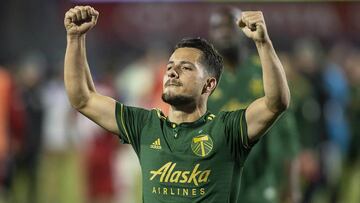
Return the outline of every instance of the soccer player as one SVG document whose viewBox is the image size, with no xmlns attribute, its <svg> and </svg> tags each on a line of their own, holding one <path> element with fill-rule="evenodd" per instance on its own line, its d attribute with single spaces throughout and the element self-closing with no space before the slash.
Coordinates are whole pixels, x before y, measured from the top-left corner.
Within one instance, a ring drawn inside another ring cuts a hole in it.
<svg viewBox="0 0 360 203">
<path fill-rule="evenodd" d="M 110 98 L 97 93 L 92 80 L 86 57 L 85 42 L 86 33 L 95 26 L 99 13 L 90 6 L 76 6 L 68 11 L 65 15 L 64 23 L 67 31 L 67 47 L 65 57 L 65 87 L 72 106 L 87 117 L 106 129 L 118 135 L 123 143 L 131 144 L 138 156 L 142 169 L 143 191 L 143 202 L 241 202 L 239 195 L 241 173 L 244 162 L 252 147 L 257 141 L 289 106 L 290 95 L 284 71 L 269 38 L 263 16 L 260 11 L 253 11 L 243 12 L 239 18 L 238 25 L 246 35 L 254 41 L 257 47 L 262 65 L 265 96 L 254 101 L 245 109 L 238 109 L 234 111 L 222 112 L 215 115 L 207 111 L 207 99 L 217 86 L 223 67 L 222 58 L 208 42 L 200 38 L 184 39 L 177 44 L 174 51 L 170 57 L 163 80 L 163 92 L 162 99 L 169 104 L 169 114 L 166 118 L 158 109 L 148 110 L 124 105 Z"/>
<path fill-rule="evenodd" d="M 250 203 L 274 203 L 283 202 L 291 198 L 293 202 L 296 202 L 297 194 L 296 186 L 298 176 L 294 161 L 299 149 L 299 137 L 294 114 L 290 107 L 287 111 L 256 145 L 247 158 L 246 162 L 242 175 L 240 196 L 243 202 Z M 214 45 L 222 56 L 224 60 L 224 71 L 220 82 L 208 101 L 208 108 L 211 112 L 228 111 L 245 108 L 255 99 L 260 97 L 264 94 L 262 82 L 262 70 L 258 54 L 246 50 L 246 46 L 247 42 L 234 23 L 234 17 L 241 11 L 235 8 L 224 7 L 211 14 L 210 23 L 209 35 Z M 237 91 L 240 85 L 242 91 Z"/>
</svg>

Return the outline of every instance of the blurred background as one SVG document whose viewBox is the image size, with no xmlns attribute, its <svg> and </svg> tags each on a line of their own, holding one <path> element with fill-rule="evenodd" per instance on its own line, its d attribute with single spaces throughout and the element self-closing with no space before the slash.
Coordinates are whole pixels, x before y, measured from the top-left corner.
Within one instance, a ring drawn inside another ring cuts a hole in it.
<svg viewBox="0 0 360 203">
<path fill-rule="evenodd" d="M 0 203 L 93 203 L 141 203 L 141 172 L 137 158 L 130 146 L 121 145 L 118 138 L 102 130 L 70 107 L 63 86 L 63 62 L 66 45 L 66 34 L 63 24 L 64 13 L 76 4 L 89 4 L 100 12 L 98 24 L 87 36 L 87 47 L 88 59 L 97 90 L 126 104 L 148 108 L 158 107 L 167 113 L 166 105 L 161 101 L 162 79 L 166 64 L 174 45 L 184 37 L 203 37 L 212 42 L 225 58 L 225 71 L 218 90 L 210 100 L 209 109 L 213 112 L 246 106 L 252 99 L 262 95 L 261 70 L 254 43 L 245 37 L 234 25 L 234 18 L 243 10 L 259 10 L 263 11 L 269 34 L 286 71 L 292 94 L 292 101 L 290 109 L 273 129 L 255 146 L 244 170 L 243 195 L 245 203 L 258 202 L 269 202 L 360 203 L 360 12 L 360 2 L 304 2 L 282 1 L 231 2 L 196 0 L 141 1 L 129 0 L 68 1 L 62 0 L 1 0 L 0 7 Z"/>
</svg>

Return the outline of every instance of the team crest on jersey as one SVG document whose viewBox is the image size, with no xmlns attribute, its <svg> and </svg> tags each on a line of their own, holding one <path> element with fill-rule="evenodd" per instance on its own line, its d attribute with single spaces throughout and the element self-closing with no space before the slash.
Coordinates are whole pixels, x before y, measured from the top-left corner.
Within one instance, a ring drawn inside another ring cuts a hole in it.
<svg viewBox="0 0 360 203">
<path fill-rule="evenodd" d="M 212 151 L 213 147 L 213 142 L 210 136 L 202 134 L 203 135 L 199 135 L 193 138 L 191 144 L 191 148 L 194 154 L 198 155 L 196 156 L 204 157 L 206 156 Z"/>
</svg>

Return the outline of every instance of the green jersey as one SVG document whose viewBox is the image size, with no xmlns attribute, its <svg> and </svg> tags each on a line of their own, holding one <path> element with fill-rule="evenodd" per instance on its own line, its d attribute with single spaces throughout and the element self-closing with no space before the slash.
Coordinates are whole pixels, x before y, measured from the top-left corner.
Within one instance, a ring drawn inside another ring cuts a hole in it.
<svg viewBox="0 0 360 203">
<path fill-rule="evenodd" d="M 226 112 L 221 112 L 215 115 L 208 112 L 194 122 L 177 124 L 170 122 L 158 109 L 147 110 L 116 103 L 116 118 L 122 142 L 132 145 L 140 161 L 142 170 L 143 188 L 143 202 L 149 203 L 166 202 L 180 203 L 187 202 L 206 202 L 210 203 L 227 202 L 240 202 L 239 194 L 241 173 L 244 162 L 252 147 L 249 143 L 244 109 Z"/>
</svg>

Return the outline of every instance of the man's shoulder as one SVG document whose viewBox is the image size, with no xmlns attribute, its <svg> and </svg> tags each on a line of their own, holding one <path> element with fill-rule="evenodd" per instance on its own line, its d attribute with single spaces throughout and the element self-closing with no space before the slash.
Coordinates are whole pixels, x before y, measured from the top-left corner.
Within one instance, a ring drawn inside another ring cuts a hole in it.
<svg viewBox="0 0 360 203">
<path fill-rule="evenodd" d="M 239 108 L 241 109 L 231 110 L 222 110 L 214 114 L 213 114 L 215 119 L 219 120 L 223 120 L 228 118 L 229 117 L 233 117 L 235 115 L 241 115 L 245 113 L 246 109 L 247 108 Z"/>
<path fill-rule="evenodd" d="M 161 109 L 157 108 L 153 108 L 148 111 L 151 113 L 151 114 L 153 118 L 162 120 L 166 120 L 166 116 L 165 115 L 162 111 Z"/>
<path fill-rule="evenodd" d="M 161 115 L 163 115 L 159 109 L 147 109 L 142 107 L 138 107 L 124 104 L 120 102 L 116 102 L 116 108 L 115 110 L 117 115 L 120 116 L 126 117 L 129 116 L 134 118 L 139 117 L 145 118 L 148 119 L 157 118 L 161 118 Z"/>
</svg>

